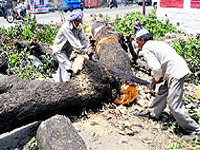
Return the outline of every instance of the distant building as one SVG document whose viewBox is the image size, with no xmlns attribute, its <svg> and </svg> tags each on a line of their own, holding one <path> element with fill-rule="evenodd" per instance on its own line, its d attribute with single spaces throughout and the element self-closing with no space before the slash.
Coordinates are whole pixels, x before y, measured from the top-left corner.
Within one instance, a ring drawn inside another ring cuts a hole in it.
<svg viewBox="0 0 200 150">
<path fill-rule="evenodd" d="M 159 0 L 157 5 L 157 9 L 156 14 L 158 19 L 161 20 L 170 19 L 170 22 L 177 26 L 177 28 L 184 32 L 193 34 L 200 33 L 200 0 Z"/>
</svg>

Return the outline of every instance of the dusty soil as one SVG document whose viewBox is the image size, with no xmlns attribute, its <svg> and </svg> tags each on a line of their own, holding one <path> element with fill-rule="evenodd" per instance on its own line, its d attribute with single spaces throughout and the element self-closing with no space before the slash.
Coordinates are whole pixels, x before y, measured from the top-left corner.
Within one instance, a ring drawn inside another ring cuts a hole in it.
<svg viewBox="0 0 200 150">
<path fill-rule="evenodd" d="M 138 96 L 136 102 L 128 106 L 116 106 L 114 103 L 106 105 L 96 113 L 92 112 L 88 112 L 87 118 L 83 119 L 80 121 L 73 123 L 74 126 L 77 130 L 85 142 L 87 146 L 88 150 L 165 150 L 167 145 L 178 140 L 183 142 L 180 136 L 177 135 L 177 129 L 178 128 L 171 124 L 176 123 L 175 122 L 166 107 L 165 112 L 162 117 L 158 120 L 154 120 L 146 118 L 135 116 L 133 114 L 134 111 L 140 111 L 146 108 L 149 104 L 155 97 L 150 94 L 150 91 L 145 87 L 140 86 L 138 89 Z M 185 93 L 193 94 L 197 87 L 193 85 L 186 85 L 187 89 Z M 150 80 L 148 79 L 152 78 L 148 76 L 139 72 L 140 76 L 144 79 Z"/>
<path fill-rule="evenodd" d="M 133 113 L 135 111 L 141 111 L 146 108 L 149 104 L 154 98 L 146 87 L 141 86 L 137 89 L 139 93 L 137 99 L 137 103 L 134 103 L 129 106 L 117 106 L 114 104 L 110 104 L 106 105 L 96 113 L 92 112 L 87 112 L 86 118 L 74 123 L 73 124 L 85 142 L 87 146 L 88 150 L 162 150 L 166 149 L 166 145 L 167 145 L 178 140 L 183 141 L 179 135 L 175 134 L 175 129 L 176 129 L 174 125 L 170 125 L 170 121 L 173 117 L 168 113 L 168 109 L 166 109 L 166 114 L 159 120 L 155 120 L 134 116 Z M 100 19 L 99 14 L 89 14 L 84 16 L 84 24 L 89 25 L 94 22 L 94 18 L 97 20 L 101 20 L 105 19 L 107 14 L 110 18 L 110 21 L 114 20 L 117 14 L 112 14 L 104 13 Z M 194 85 L 186 85 L 186 89 L 185 94 L 193 95 L 197 87 Z M 133 71 L 137 76 L 150 81 L 151 77 L 141 72 L 137 72 Z M 120 16 L 122 16 L 129 12 L 123 11 L 119 12 Z M 183 34 L 182 37 L 186 37 Z"/>
</svg>

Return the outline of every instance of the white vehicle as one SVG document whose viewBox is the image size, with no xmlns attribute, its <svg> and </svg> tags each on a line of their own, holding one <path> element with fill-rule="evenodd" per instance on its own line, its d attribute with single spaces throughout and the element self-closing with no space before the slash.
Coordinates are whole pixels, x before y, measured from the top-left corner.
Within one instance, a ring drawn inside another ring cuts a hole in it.
<svg viewBox="0 0 200 150">
<path fill-rule="evenodd" d="M 152 0 L 152 6 L 155 8 L 153 9 L 157 9 L 157 5 L 159 0 Z"/>
</svg>

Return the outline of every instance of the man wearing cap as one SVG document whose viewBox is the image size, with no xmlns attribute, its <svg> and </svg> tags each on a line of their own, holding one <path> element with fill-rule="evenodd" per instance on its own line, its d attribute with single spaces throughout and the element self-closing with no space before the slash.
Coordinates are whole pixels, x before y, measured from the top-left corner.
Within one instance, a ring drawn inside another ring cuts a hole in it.
<svg viewBox="0 0 200 150">
<path fill-rule="evenodd" d="M 74 10 L 71 14 L 69 19 L 62 25 L 58 32 L 54 41 L 53 50 L 53 55 L 55 55 L 58 61 L 59 65 L 56 73 L 54 76 L 54 80 L 57 82 L 65 82 L 69 80 L 71 75 L 71 63 L 69 60 L 69 58 L 71 54 L 73 49 L 77 50 L 81 52 L 87 53 L 89 55 L 93 55 L 93 51 L 90 49 L 90 45 L 89 40 L 86 36 L 80 24 L 83 20 L 83 12 L 80 10 Z"/>
<path fill-rule="evenodd" d="M 143 29 L 136 33 L 136 42 L 138 43 L 138 47 L 140 48 L 142 53 L 154 75 L 152 79 L 152 84 L 156 84 L 161 78 L 165 81 L 159 88 L 158 94 L 156 96 L 154 101 L 150 105 L 147 112 L 140 113 L 139 112 L 140 116 L 145 116 L 153 117 L 158 119 L 161 115 L 167 104 L 168 104 L 170 110 L 172 114 L 180 126 L 190 135 L 185 137 L 193 139 L 197 136 L 195 135 L 200 133 L 200 125 L 195 122 L 187 113 L 182 101 L 183 93 L 183 85 L 185 76 L 190 73 L 189 69 L 185 61 L 171 46 L 166 43 L 162 41 L 153 41 L 153 37 L 147 30 Z"/>
<path fill-rule="evenodd" d="M 142 29 L 143 29 L 141 26 L 141 22 L 138 20 L 137 19 L 134 23 L 134 34 L 135 34 Z"/>
<path fill-rule="evenodd" d="M 141 22 L 138 20 L 137 19 L 134 23 L 134 34 L 135 34 L 139 31 L 143 29 L 141 26 Z M 132 42 L 131 42 L 133 47 L 136 54 L 138 54 L 138 46 L 135 40 L 134 41 L 134 37 L 132 37 Z M 135 62 L 134 62 L 135 64 L 137 63 Z"/>
</svg>

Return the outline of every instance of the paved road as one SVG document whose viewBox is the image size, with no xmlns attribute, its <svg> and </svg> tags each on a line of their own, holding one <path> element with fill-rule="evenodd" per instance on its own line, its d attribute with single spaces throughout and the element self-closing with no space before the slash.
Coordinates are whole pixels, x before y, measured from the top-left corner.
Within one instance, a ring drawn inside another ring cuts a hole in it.
<svg viewBox="0 0 200 150">
<path fill-rule="evenodd" d="M 102 8 L 98 8 L 84 9 L 84 14 L 100 13 L 104 14 L 105 13 L 111 13 L 120 14 L 120 12 L 128 11 L 127 12 L 127 13 L 131 11 L 141 11 L 142 13 L 142 7 L 138 5 L 129 5 L 127 6 L 121 5 L 120 4 L 118 8 L 109 9 L 108 7 Z M 61 12 L 57 11 L 53 12 L 52 12 L 41 14 L 37 14 L 35 15 L 38 22 L 41 23 L 48 23 L 53 21 L 54 22 L 61 22 Z M 3 27 L 7 27 L 5 28 L 15 25 L 14 23 L 9 23 L 2 17 L 0 17 L 0 27 L 5 26 Z M 152 10 L 154 8 L 151 6 L 147 6 L 146 9 L 147 12 Z M 71 13 L 69 12 L 65 13 L 64 14 L 65 18 Z"/>
</svg>

